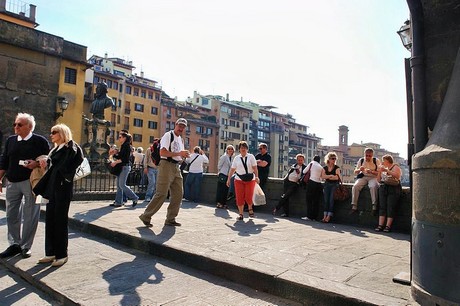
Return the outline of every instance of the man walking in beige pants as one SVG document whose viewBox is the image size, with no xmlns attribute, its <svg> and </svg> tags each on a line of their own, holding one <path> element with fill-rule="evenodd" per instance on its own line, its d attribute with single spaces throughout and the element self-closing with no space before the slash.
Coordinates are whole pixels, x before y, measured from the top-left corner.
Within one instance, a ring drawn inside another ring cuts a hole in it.
<svg viewBox="0 0 460 306">
<path fill-rule="evenodd" d="M 167 210 L 165 225 L 172 226 L 180 226 L 181 224 L 177 222 L 175 218 L 177 217 L 180 207 L 183 195 L 183 178 L 179 166 L 183 159 L 190 156 L 189 151 L 184 149 L 184 144 L 181 135 L 187 126 L 187 119 L 180 118 L 176 121 L 174 130 L 166 132 L 161 139 L 160 144 L 160 152 L 161 160 L 158 167 L 158 173 L 156 191 L 155 195 L 139 218 L 146 227 L 152 227 L 151 218 L 162 206 L 170 190 L 170 203 Z"/>
</svg>

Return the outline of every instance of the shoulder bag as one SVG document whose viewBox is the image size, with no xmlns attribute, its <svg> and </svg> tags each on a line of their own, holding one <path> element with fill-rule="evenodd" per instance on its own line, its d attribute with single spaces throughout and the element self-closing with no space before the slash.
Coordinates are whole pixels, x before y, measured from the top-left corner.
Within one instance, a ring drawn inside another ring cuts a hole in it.
<svg viewBox="0 0 460 306">
<path fill-rule="evenodd" d="M 254 177 L 253 173 L 248 173 L 247 161 L 247 157 L 246 156 L 244 161 L 242 157 L 240 157 L 241 159 L 246 172 L 246 174 L 243 174 L 241 175 L 237 173 L 238 177 L 243 181 L 252 181 Z"/>
<path fill-rule="evenodd" d="M 337 189 L 335 190 L 334 195 L 334 200 L 337 201 L 343 201 L 347 200 L 350 196 L 349 189 L 344 186 L 343 185 L 341 180 L 339 176 L 339 185 Z"/>
<path fill-rule="evenodd" d="M 74 177 L 74 181 L 78 180 L 91 174 L 91 168 L 88 159 L 85 157 L 80 165 L 77 169 Z"/>
</svg>

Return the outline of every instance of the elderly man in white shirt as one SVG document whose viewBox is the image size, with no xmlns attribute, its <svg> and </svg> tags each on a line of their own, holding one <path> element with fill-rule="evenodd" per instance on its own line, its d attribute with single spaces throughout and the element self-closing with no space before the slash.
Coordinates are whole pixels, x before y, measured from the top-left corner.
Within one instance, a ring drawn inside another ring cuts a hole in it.
<svg viewBox="0 0 460 306">
<path fill-rule="evenodd" d="M 200 195 L 201 184 L 203 176 L 203 165 L 209 163 L 209 159 L 204 152 L 199 146 L 194 146 L 194 152 L 184 161 L 187 163 L 189 168 L 185 183 L 184 198 L 189 201 L 194 202 L 198 202 Z"/>
</svg>

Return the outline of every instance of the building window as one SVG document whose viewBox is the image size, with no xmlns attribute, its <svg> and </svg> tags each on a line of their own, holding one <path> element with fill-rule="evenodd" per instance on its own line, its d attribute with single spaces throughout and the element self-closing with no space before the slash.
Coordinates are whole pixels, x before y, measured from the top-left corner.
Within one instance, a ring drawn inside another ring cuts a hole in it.
<svg viewBox="0 0 460 306">
<path fill-rule="evenodd" d="M 142 112 L 144 111 L 144 106 L 143 104 L 135 103 L 135 111 Z"/>
<path fill-rule="evenodd" d="M 132 87 L 130 86 L 126 86 L 126 94 L 131 94 L 132 90 Z"/>
<path fill-rule="evenodd" d="M 141 91 L 141 96 L 142 98 L 146 98 L 146 91 L 144 90 Z"/>
<path fill-rule="evenodd" d="M 153 99 L 153 92 L 149 91 L 148 94 L 148 99 L 154 100 Z"/>
<path fill-rule="evenodd" d="M 138 88 L 134 88 L 133 95 L 135 96 L 139 96 L 139 89 Z"/>
<path fill-rule="evenodd" d="M 158 123 L 154 121 L 148 121 L 148 128 L 151 129 L 157 129 L 158 127 Z"/>
<path fill-rule="evenodd" d="M 117 81 L 114 81 L 113 84 L 113 88 L 114 90 L 118 90 L 118 85 L 119 85 Z"/>
<path fill-rule="evenodd" d="M 155 95 L 155 99 L 156 101 L 160 101 L 160 96 L 157 92 Z"/>
<path fill-rule="evenodd" d="M 149 136 L 149 143 L 153 143 L 155 139 L 155 136 Z"/>
<path fill-rule="evenodd" d="M 76 79 L 77 73 L 76 69 L 68 68 L 66 66 L 65 71 L 65 75 L 64 82 L 70 84 L 76 84 Z"/>
<path fill-rule="evenodd" d="M 123 84 L 120 84 L 119 87 L 119 91 L 120 93 L 123 92 Z"/>
<path fill-rule="evenodd" d="M 94 82 L 93 80 L 94 84 L 98 84 L 99 82 L 99 78 L 100 77 L 96 76 L 94 78 Z"/>
<path fill-rule="evenodd" d="M 138 142 L 142 142 L 142 135 L 140 134 L 133 134 L 133 141 Z"/>
<path fill-rule="evenodd" d="M 138 127 L 142 127 L 143 125 L 143 119 L 134 118 L 133 126 Z"/>
<path fill-rule="evenodd" d="M 152 105 L 151 110 L 151 114 L 156 115 L 158 114 L 158 108 L 157 107 L 153 107 Z"/>
<path fill-rule="evenodd" d="M 107 80 L 107 84 L 108 88 L 112 88 L 112 80 Z"/>
</svg>

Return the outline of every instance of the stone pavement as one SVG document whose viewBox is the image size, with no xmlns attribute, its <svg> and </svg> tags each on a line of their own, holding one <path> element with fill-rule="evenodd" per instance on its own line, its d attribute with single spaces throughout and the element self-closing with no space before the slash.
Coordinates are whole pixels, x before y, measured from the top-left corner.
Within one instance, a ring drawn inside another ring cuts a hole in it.
<svg viewBox="0 0 460 306">
<path fill-rule="evenodd" d="M 325 224 L 297 219 L 287 219 L 256 212 L 256 218 L 249 219 L 246 212 L 244 221 L 236 221 L 237 214 L 235 210 L 220 210 L 208 205 L 184 202 L 177 220 L 182 223 L 182 227 L 168 227 L 163 225 L 167 206 L 167 202 L 152 219 L 153 227 L 146 228 L 138 218 L 146 205 L 139 204 L 135 209 L 129 206 L 114 209 L 108 206 L 110 201 L 86 202 L 73 202 L 69 213 L 71 226 L 85 232 L 119 243 L 129 250 L 136 249 L 185 265 L 270 294 L 312 305 L 418 305 L 410 298 L 410 287 L 393 282 L 392 278 L 400 272 L 409 272 L 410 250 L 409 235 L 397 233 L 382 234 L 366 229 L 337 224 Z M 119 269 L 109 264 L 121 256 L 115 248 L 103 255 L 94 256 L 93 250 L 79 250 L 79 233 L 72 233 L 69 242 L 69 262 L 60 269 L 79 281 L 91 276 L 93 269 L 107 276 L 110 270 L 116 273 L 121 269 L 128 270 L 121 276 L 128 282 L 133 275 L 128 269 L 139 256 L 133 254 L 128 261 L 119 263 Z M 37 240 L 33 248 L 34 261 L 28 260 L 19 260 L 12 263 L 32 275 L 41 274 L 42 266 L 34 266 L 43 249 Z M 82 293 L 94 287 L 104 290 L 99 283 L 79 288 L 75 285 L 62 284 L 63 295 L 71 295 L 78 291 Z M 58 277 L 59 272 L 53 273 L 46 272 L 41 278 Z M 0 237 L 5 237 L 6 228 L 3 221 L 0 227 Z M 238 305 L 260 305 L 254 302 L 241 300 Z M 263 306 L 271 303 L 282 305 L 286 302 L 264 301 Z M 135 281 L 132 291 L 145 284 Z M 0 249 L 6 248 L 6 241 L 0 238 Z M 36 239 L 43 240 L 42 225 Z M 142 304 L 149 304 L 147 300 L 142 296 Z M 221 305 L 217 302 L 210 305 Z"/>
</svg>

